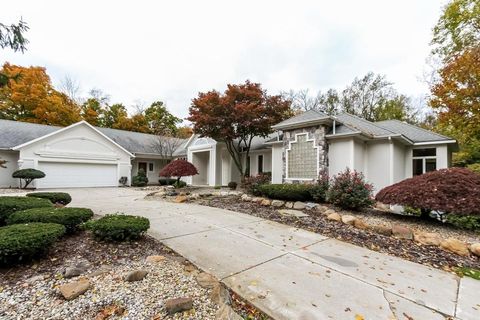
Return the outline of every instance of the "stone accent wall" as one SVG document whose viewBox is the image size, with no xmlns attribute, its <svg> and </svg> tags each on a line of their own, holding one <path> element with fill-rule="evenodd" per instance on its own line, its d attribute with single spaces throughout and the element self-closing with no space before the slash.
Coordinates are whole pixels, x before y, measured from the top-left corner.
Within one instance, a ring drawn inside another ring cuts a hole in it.
<svg viewBox="0 0 480 320">
<path fill-rule="evenodd" d="M 326 141 L 325 137 L 327 130 L 326 126 L 321 125 L 319 126 L 309 127 L 296 129 L 292 130 L 284 131 L 283 138 L 283 153 L 282 157 L 283 163 L 283 183 L 306 183 L 302 180 L 298 180 L 286 179 L 287 175 L 287 150 L 291 141 L 296 141 L 295 138 L 296 134 L 303 133 L 308 133 L 308 139 L 315 139 L 315 143 L 319 150 L 319 160 L 318 158 L 320 172 L 322 170 L 328 169 L 328 145 Z"/>
</svg>

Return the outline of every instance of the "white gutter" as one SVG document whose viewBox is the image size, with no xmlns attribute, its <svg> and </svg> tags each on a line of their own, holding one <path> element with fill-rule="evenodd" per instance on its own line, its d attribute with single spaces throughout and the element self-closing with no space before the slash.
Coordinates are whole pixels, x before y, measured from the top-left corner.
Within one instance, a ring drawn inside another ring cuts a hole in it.
<svg viewBox="0 0 480 320">
<path fill-rule="evenodd" d="M 424 142 L 420 142 L 414 143 L 415 146 L 422 145 L 427 145 L 444 144 L 448 144 L 457 143 L 457 141 L 455 140 L 441 140 L 439 141 L 434 141 Z"/>
</svg>

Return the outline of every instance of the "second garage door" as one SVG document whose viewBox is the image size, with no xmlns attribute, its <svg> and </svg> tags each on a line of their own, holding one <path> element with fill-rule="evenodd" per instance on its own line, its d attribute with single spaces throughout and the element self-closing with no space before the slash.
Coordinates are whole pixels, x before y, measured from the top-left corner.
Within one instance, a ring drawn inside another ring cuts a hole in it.
<svg viewBox="0 0 480 320">
<path fill-rule="evenodd" d="M 73 163 L 40 162 L 38 168 L 46 174 L 47 177 L 37 180 L 37 188 L 43 188 L 96 187 L 105 187 L 118 186 L 117 169 L 117 165 L 107 164 L 74 163 Z"/>
</svg>

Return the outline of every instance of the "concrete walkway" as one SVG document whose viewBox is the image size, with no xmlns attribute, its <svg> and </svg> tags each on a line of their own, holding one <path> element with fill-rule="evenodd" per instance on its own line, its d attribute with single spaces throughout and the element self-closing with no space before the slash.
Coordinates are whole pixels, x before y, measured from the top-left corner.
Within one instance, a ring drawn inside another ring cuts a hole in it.
<svg viewBox="0 0 480 320">
<path fill-rule="evenodd" d="M 120 212 L 144 216 L 150 219 L 152 235 L 205 271 L 213 274 L 235 291 L 275 319 L 354 319 L 358 315 L 366 319 L 443 319 L 447 317 L 464 320 L 480 320 L 480 282 L 469 278 L 459 278 L 449 273 L 324 237 L 320 235 L 236 212 L 190 204 L 179 204 L 143 199 L 147 193 L 124 188 L 68 189 L 74 200 L 70 206 L 88 207 L 100 214 Z"/>
</svg>

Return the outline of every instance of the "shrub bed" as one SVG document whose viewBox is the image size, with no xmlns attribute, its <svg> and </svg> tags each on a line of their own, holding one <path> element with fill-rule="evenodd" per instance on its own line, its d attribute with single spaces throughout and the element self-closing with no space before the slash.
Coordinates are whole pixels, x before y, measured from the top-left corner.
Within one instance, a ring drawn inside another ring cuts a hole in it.
<svg viewBox="0 0 480 320">
<path fill-rule="evenodd" d="M 87 221 L 93 217 L 93 211 L 87 208 L 72 208 L 35 208 L 22 211 L 18 211 L 10 215 L 6 223 L 10 225 L 15 224 L 34 222 L 53 223 L 64 225 L 67 232 L 70 233 L 75 232 L 82 223 Z"/>
<path fill-rule="evenodd" d="M 330 187 L 327 193 L 327 201 L 344 209 L 360 210 L 361 209 L 372 206 L 374 202 L 372 194 L 372 185 L 365 182 L 363 174 L 356 171 L 352 171 L 349 169 L 346 170 L 333 177 Z"/>
<path fill-rule="evenodd" d="M 458 228 L 463 229 L 472 230 L 478 232 L 480 232 L 480 216 L 476 215 L 464 215 L 448 214 L 446 220 L 446 222 L 453 225 Z"/>
<path fill-rule="evenodd" d="M 5 224 L 6 219 L 13 213 L 17 211 L 20 211 L 33 208 L 48 207 L 53 207 L 52 203 L 48 199 L 33 198 L 31 197 L 5 196 L 0 198 L 0 226 Z"/>
<path fill-rule="evenodd" d="M 300 184 L 264 184 L 257 187 L 259 193 L 264 196 L 273 199 L 288 201 L 309 201 L 313 200 L 311 191 L 314 189 L 314 185 Z"/>
<path fill-rule="evenodd" d="M 29 224 L 19 224 L 2 227 L 0 227 L 0 265 L 10 265 L 26 261 L 32 258 L 37 257 L 45 253 L 54 242 L 65 233 L 65 227 L 59 224 L 47 223 L 31 223 Z"/>
<path fill-rule="evenodd" d="M 65 205 L 69 204 L 72 200 L 71 196 L 67 193 L 59 192 L 38 192 L 34 193 L 30 193 L 26 195 L 27 197 L 42 198 L 47 199 L 54 204 L 60 204 Z"/>
<path fill-rule="evenodd" d="M 99 219 L 87 222 L 86 224 L 86 228 L 92 231 L 93 234 L 97 239 L 109 241 L 122 241 L 136 239 L 142 236 L 150 227 L 149 220 L 146 218 L 138 216 L 124 215 L 107 215 Z"/>
<path fill-rule="evenodd" d="M 172 185 L 178 180 L 171 178 L 160 178 L 159 180 L 159 184 L 163 186 L 164 185 Z"/>
<path fill-rule="evenodd" d="M 259 174 L 255 176 L 250 176 L 245 178 L 242 184 L 242 187 L 249 193 L 256 196 L 260 196 L 261 194 L 259 190 L 259 186 L 267 184 L 270 184 L 271 180 L 271 176 L 267 174 L 263 173 L 265 174 Z"/>
</svg>

